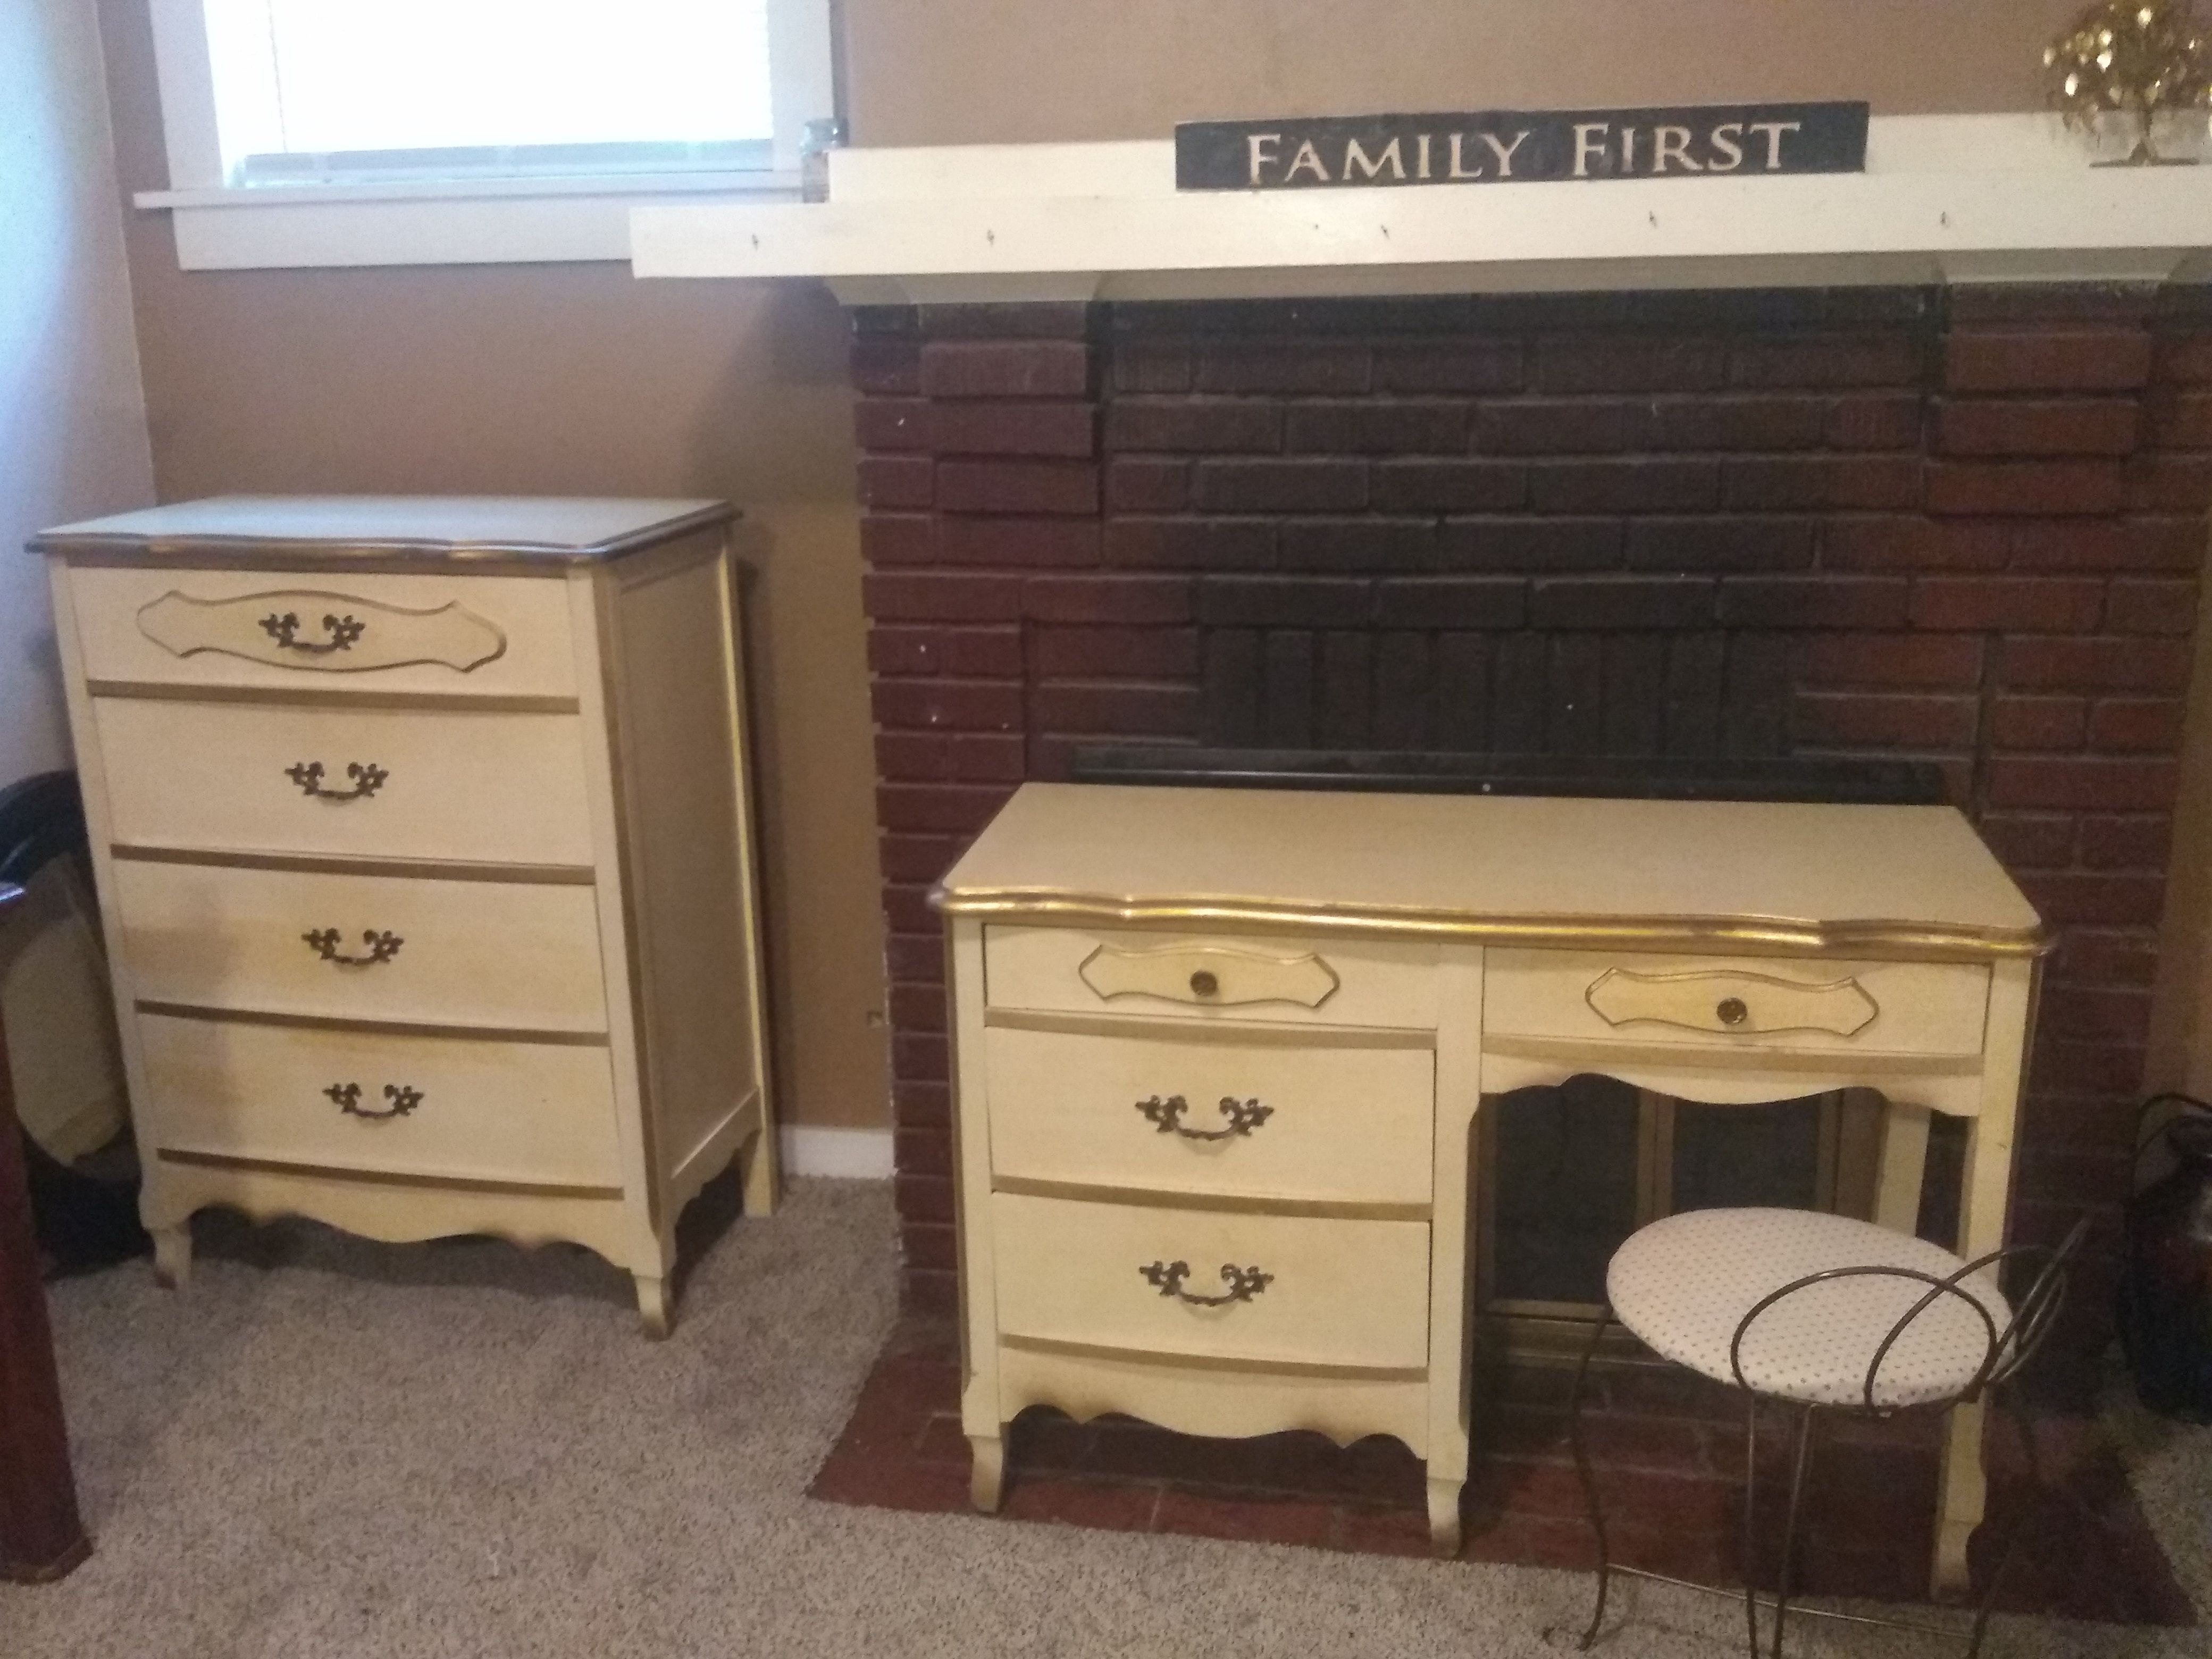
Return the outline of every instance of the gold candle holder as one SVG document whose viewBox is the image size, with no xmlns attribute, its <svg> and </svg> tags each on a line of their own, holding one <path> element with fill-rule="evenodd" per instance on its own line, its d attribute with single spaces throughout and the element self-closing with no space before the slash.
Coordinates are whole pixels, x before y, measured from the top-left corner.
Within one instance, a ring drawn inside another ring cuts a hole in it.
<svg viewBox="0 0 2212 1659">
<path fill-rule="evenodd" d="M 2101 0 L 2087 9 L 2045 52 L 2047 97 L 2069 125 L 2094 135 L 2111 118 L 2132 119 L 2136 125 L 2137 142 L 2124 165 L 2191 164 L 2188 159 L 2160 156 L 2154 143 L 2154 124 L 2161 114 L 2212 106 L 2212 42 L 2197 22 L 2187 0 Z"/>
</svg>

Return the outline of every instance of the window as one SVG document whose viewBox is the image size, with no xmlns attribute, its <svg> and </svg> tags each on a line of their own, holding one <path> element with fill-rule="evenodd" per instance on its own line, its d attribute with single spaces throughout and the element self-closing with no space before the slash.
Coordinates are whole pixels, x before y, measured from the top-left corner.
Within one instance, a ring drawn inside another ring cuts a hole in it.
<svg viewBox="0 0 2212 1659">
<path fill-rule="evenodd" d="M 833 114 L 829 0 L 151 0 L 173 188 L 138 200 L 177 213 L 179 251 L 187 265 L 627 257 L 627 204 L 642 197 L 708 192 L 792 193 L 805 125 Z M 374 206 L 376 225 L 330 210 Z M 436 211 L 401 212 L 409 202 L 436 205 Z"/>
</svg>

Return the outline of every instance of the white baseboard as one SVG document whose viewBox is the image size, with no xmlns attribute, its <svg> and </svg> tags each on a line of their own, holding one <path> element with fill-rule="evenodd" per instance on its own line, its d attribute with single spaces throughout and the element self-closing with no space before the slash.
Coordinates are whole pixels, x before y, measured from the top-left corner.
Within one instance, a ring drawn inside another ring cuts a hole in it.
<svg viewBox="0 0 2212 1659">
<path fill-rule="evenodd" d="M 890 1180 L 894 1173 L 893 1137 L 890 1131 L 787 1126 L 780 1132 L 785 1172 L 793 1176 L 823 1176 L 853 1179 Z"/>
</svg>

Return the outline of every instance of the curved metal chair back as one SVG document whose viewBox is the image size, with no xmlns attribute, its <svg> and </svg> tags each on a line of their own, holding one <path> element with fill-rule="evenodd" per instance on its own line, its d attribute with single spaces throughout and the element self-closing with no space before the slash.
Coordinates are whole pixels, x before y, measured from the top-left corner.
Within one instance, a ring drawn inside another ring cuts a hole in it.
<svg viewBox="0 0 2212 1659">
<path fill-rule="evenodd" d="M 1886 1410 L 1875 1397 L 1881 1369 L 1899 1340 L 1927 1310 L 1948 1297 L 1965 1304 L 1983 1322 L 1986 1340 L 1985 1354 L 1969 1382 L 1956 1393 L 1915 1407 L 1943 1407 L 1978 1397 L 1986 1389 L 2006 1382 L 2033 1358 L 2050 1334 L 2064 1299 L 2074 1263 L 2091 1224 L 2087 1215 L 2078 1219 L 2057 1246 L 2020 1245 L 1990 1252 L 1943 1278 L 1918 1269 L 1888 1266 L 1862 1266 L 1826 1269 L 1793 1280 L 1763 1297 L 1741 1318 L 1730 1339 L 1729 1360 L 1735 1382 L 1747 1392 L 1757 1392 L 1743 1371 L 1741 1358 L 1744 1340 L 1756 1321 L 1778 1304 L 1815 1285 L 1850 1278 L 1892 1278 L 1919 1282 L 1929 1288 L 1890 1328 L 1871 1357 L 1861 1391 L 1864 1408 L 1870 1413 Z M 2040 1260 L 2041 1265 L 2002 1331 L 1984 1301 L 1964 1288 L 1963 1280 L 1994 1270 L 2000 1279 L 2008 1265 Z"/>
</svg>

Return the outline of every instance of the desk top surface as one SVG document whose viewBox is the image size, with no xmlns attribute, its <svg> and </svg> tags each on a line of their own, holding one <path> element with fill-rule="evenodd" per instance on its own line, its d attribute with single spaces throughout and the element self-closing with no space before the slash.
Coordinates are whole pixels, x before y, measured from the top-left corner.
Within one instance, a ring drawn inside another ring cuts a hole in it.
<svg viewBox="0 0 2212 1659">
<path fill-rule="evenodd" d="M 562 565 L 612 558 L 730 519 L 729 505 L 709 500 L 569 497 L 411 496 L 229 496 L 198 500 L 58 526 L 32 538 L 32 551 L 118 555 L 185 563 L 228 554 L 275 553 L 301 560 L 480 561 Z"/>
<path fill-rule="evenodd" d="M 1024 785 L 942 883 L 939 902 L 951 914 L 1162 924 L 1206 919 L 1545 942 L 1590 940 L 1662 949 L 1729 942 L 1747 949 L 1977 956 L 2032 954 L 2044 943 L 2038 915 L 1960 814 L 1947 807 L 1583 799 L 1035 784 Z"/>
</svg>

